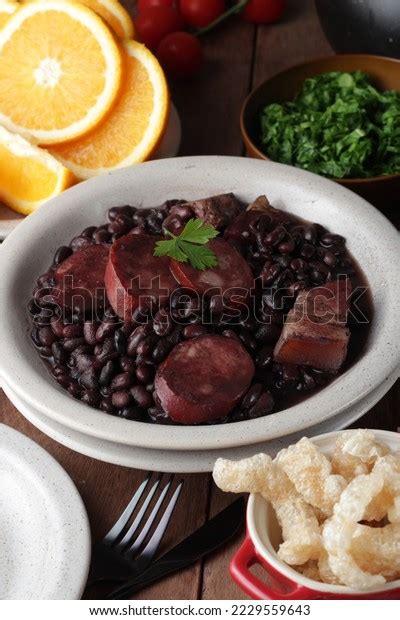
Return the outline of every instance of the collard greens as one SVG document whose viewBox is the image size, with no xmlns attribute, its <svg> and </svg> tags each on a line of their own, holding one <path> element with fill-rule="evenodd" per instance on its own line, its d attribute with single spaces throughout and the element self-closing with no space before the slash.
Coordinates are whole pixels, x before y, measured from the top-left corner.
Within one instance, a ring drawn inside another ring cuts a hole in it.
<svg viewBox="0 0 400 620">
<path fill-rule="evenodd" d="M 281 104 L 273 103 L 264 108 L 261 114 L 261 147 L 268 157 L 273 160 L 292 165 L 326 176 L 340 178 L 377 176 L 400 172 L 400 93 L 393 91 L 380 92 L 372 85 L 368 74 L 359 71 L 352 73 L 330 72 L 305 80 L 300 92 L 294 101 Z"/>
</svg>

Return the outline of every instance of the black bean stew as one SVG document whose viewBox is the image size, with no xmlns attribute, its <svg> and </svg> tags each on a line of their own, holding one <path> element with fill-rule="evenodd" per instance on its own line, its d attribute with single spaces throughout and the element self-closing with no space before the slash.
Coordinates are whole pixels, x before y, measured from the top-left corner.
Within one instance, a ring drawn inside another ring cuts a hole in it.
<svg viewBox="0 0 400 620">
<path fill-rule="evenodd" d="M 330 232 L 320 225 L 307 222 L 271 207 L 265 197 L 259 197 L 249 208 L 230 194 L 192 202 L 171 199 L 157 208 L 113 207 L 108 212 L 108 223 L 89 227 L 57 250 L 49 271 L 39 277 L 28 307 L 32 327 L 31 338 L 41 357 L 46 361 L 55 380 L 74 398 L 110 414 L 131 420 L 160 423 L 185 423 L 184 419 L 172 416 L 171 411 L 197 399 L 196 411 L 187 423 L 220 423 L 247 420 L 285 409 L 326 385 L 361 354 L 367 338 L 372 312 L 368 294 L 357 295 L 357 309 L 351 300 L 347 326 L 334 326 L 327 337 L 319 319 L 296 328 L 300 335 L 289 327 L 290 317 L 297 316 L 296 303 L 304 292 L 348 278 L 354 290 L 366 284 L 360 270 L 346 248 L 345 239 Z M 111 306 L 105 293 L 99 294 L 97 279 L 95 300 L 89 307 L 82 302 L 69 308 L 67 297 L 71 292 L 63 288 L 63 298 L 56 294 L 57 280 L 78 257 L 86 269 L 78 286 L 87 287 L 89 278 L 102 279 L 111 246 L 126 234 L 164 236 L 166 229 L 177 234 L 188 219 L 198 216 L 220 229 L 220 237 L 245 259 L 255 279 L 247 303 L 227 312 L 221 294 L 198 296 L 194 290 L 177 284 L 162 307 L 149 298 L 136 307 L 122 321 Z M 221 390 L 231 394 L 230 410 L 221 402 L 208 419 L 208 403 L 219 390 L 219 367 L 221 371 Z M 332 338 L 332 363 L 319 362 L 319 353 L 314 346 L 314 337 L 318 345 Z M 231 389 L 245 363 L 240 389 Z M 186 395 L 185 390 L 192 381 L 199 393 Z M 235 347 L 224 347 L 225 338 L 235 340 Z M 208 374 L 197 367 L 200 363 L 211 366 Z M 184 375 L 182 381 L 174 374 L 178 367 Z M 89 249 L 96 245 L 102 248 L 101 252 Z M 224 358 L 232 348 L 232 360 Z M 91 254 L 101 256 L 98 260 L 91 259 Z M 236 369 L 233 357 L 240 359 Z M 346 356 L 349 329 L 351 336 Z M 318 336 L 313 333 L 315 323 Z"/>
</svg>

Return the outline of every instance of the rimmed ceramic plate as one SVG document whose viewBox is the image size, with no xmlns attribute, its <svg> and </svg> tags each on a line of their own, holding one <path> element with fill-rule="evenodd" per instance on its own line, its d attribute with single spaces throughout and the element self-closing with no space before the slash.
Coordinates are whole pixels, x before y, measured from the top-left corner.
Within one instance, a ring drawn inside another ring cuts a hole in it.
<svg viewBox="0 0 400 620">
<path fill-rule="evenodd" d="M 77 432 L 58 423 L 35 410 L 12 392 L 8 387 L 4 386 L 5 392 L 15 406 L 33 425 L 56 441 L 75 451 L 96 459 L 122 466 L 145 470 L 154 470 L 177 473 L 195 473 L 212 471 L 216 459 L 220 457 L 236 460 L 250 456 L 258 452 L 265 452 L 273 456 L 281 449 L 297 441 L 305 434 L 310 437 L 347 427 L 358 419 L 378 402 L 390 388 L 397 379 L 396 375 L 386 379 L 379 387 L 348 411 L 323 423 L 307 429 L 306 433 L 302 432 L 267 442 L 248 446 L 241 448 L 234 448 L 222 450 L 185 452 L 144 449 L 102 440 Z"/>
<path fill-rule="evenodd" d="M 85 507 L 72 481 L 58 463 L 43 449 L 25 436 L 4 424 L 0 424 L 0 563 L 1 569 L 0 600 L 56 600 L 79 599 L 85 586 L 90 563 L 91 547 L 90 530 Z"/>
<path fill-rule="evenodd" d="M 179 151 L 181 140 L 181 124 L 179 116 L 175 106 L 171 104 L 170 116 L 166 131 L 162 141 L 153 159 L 158 159 L 176 157 Z M 24 216 L 13 211 L 4 205 L 0 203 L 0 240 L 5 239 L 16 227 L 24 218 Z"/>
<path fill-rule="evenodd" d="M 307 172 L 279 164 L 242 158 L 205 156 L 159 160 L 116 171 L 74 186 L 30 216 L 6 239 L 0 250 L 0 341 L 3 345 L 0 360 L 0 374 L 15 393 L 31 406 L 53 420 L 81 433 L 116 443 L 160 450 L 190 451 L 211 450 L 252 445 L 299 432 L 343 413 L 364 398 L 400 367 L 400 335 L 395 318 L 399 312 L 400 286 L 398 267 L 400 260 L 400 243 L 398 233 L 384 216 L 358 196 L 330 181 Z M 333 231 L 347 237 L 349 248 L 362 267 L 371 287 L 374 305 L 374 319 L 370 329 L 367 346 L 355 363 L 328 386 L 294 406 L 261 418 L 226 425 L 180 426 L 153 425 L 121 419 L 89 407 L 74 399 L 53 380 L 27 335 L 28 327 L 26 308 L 35 279 L 46 270 L 56 249 L 87 226 L 105 221 L 107 209 L 112 205 L 132 203 L 143 207 L 162 203 L 166 199 L 177 197 L 195 198 L 219 193 L 231 190 L 248 203 L 261 193 L 267 194 L 272 204 L 307 219 L 321 223 Z"/>
</svg>

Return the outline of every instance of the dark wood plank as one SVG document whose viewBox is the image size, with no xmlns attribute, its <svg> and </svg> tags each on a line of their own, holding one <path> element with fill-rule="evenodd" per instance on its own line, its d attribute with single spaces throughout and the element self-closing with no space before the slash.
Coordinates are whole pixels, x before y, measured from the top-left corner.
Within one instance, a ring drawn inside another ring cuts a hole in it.
<svg viewBox="0 0 400 620">
<path fill-rule="evenodd" d="M 93 539 L 96 540 L 105 534 L 121 513 L 139 484 L 145 478 L 145 472 L 109 464 L 79 454 L 57 443 L 38 430 L 20 414 L 0 389 L 0 421 L 18 430 L 28 436 L 45 449 L 61 464 L 72 478 L 80 493 L 85 504 L 89 517 Z M 202 524 L 207 518 L 207 513 L 209 485 L 209 476 L 199 475 L 182 475 L 185 481 L 183 490 L 163 545 L 163 551 L 175 544 Z M 137 597 L 141 599 L 197 599 L 201 573 L 201 565 L 189 569 L 156 584 L 142 591 Z M 157 469 L 157 462 L 153 467 Z"/>
<path fill-rule="evenodd" d="M 258 28 L 253 79 L 253 87 L 257 85 L 269 77 L 293 65 L 315 58 L 331 55 L 333 51 L 326 39 L 319 24 L 313 0 L 292 0 L 288 5 L 288 10 L 283 21 L 268 27 L 262 27 Z"/>
</svg>

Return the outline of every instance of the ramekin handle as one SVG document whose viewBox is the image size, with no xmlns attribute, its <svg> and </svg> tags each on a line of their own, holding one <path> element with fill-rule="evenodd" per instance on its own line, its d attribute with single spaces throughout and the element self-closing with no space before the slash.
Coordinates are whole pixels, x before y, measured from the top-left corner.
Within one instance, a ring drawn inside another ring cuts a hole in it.
<svg viewBox="0 0 400 620">
<path fill-rule="evenodd" d="M 230 565 L 230 573 L 234 581 L 254 600 L 291 600 L 312 599 L 316 598 L 316 592 L 301 586 L 295 582 L 288 579 L 264 561 L 260 562 L 253 544 L 248 534 L 241 546 L 234 556 Z M 267 575 L 268 581 L 264 582 L 251 573 L 249 569 L 255 564 L 259 564 L 263 568 Z"/>
</svg>

